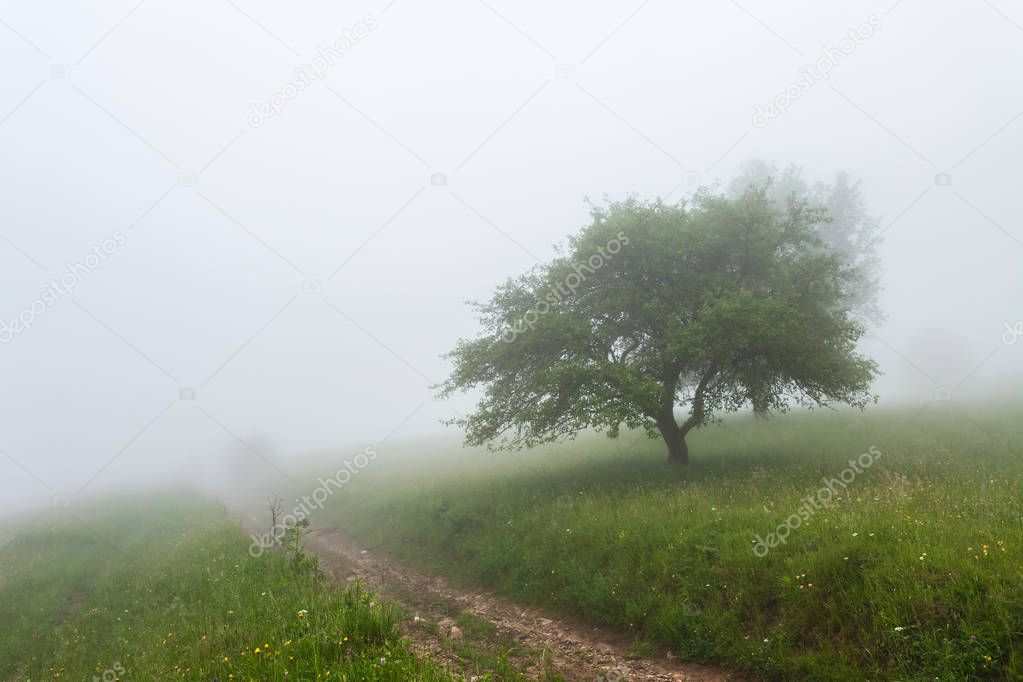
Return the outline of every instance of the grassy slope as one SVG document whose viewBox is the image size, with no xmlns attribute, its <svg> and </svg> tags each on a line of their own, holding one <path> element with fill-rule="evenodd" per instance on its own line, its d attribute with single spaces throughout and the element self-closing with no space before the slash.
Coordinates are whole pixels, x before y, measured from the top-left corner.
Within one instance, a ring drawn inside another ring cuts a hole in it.
<svg viewBox="0 0 1023 682">
<path fill-rule="evenodd" d="M 773 679 L 888 679 L 911 680 L 1023 679 L 1023 516 L 1021 496 L 1023 409 L 969 410 L 970 418 L 949 407 L 934 404 L 915 419 L 916 410 L 847 414 L 790 415 L 770 422 L 737 419 L 692 437 L 693 465 L 687 474 L 666 469 L 660 444 L 630 435 L 623 444 L 593 437 L 532 454 L 425 456 L 422 466 L 388 464 L 386 451 L 341 495 L 332 496 L 327 513 L 366 542 L 382 546 L 401 559 L 434 568 L 468 582 L 496 587 L 514 597 L 631 631 L 646 645 L 667 645 L 686 658 L 727 663 Z M 884 452 L 876 464 L 856 478 L 842 497 L 792 533 L 787 542 L 758 559 L 752 551 L 754 538 L 772 531 L 820 486 L 821 477 L 833 477 L 873 444 Z"/>
<path fill-rule="evenodd" d="M 452 679 L 413 657 L 399 637 L 395 614 L 387 607 L 371 603 L 371 597 L 353 590 L 340 591 L 312 575 L 298 577 L 278 553 L 255 559 L 248 555 L 249 539 L 215 507 L 191 498 L 168 497 L 126 500 L 100 508 L 72 510 L 85 526 L 59 510 L 49 512 L 0 555 L 0 679 L 145 680 L 169 679 L 272 680 L 448 680 Z"/>
</svg>

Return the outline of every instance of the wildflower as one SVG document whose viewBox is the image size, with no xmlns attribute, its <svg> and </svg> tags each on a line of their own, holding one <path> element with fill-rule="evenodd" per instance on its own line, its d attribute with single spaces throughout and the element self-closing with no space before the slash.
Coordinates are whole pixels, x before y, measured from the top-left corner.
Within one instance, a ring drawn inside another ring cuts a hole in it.
<svg viewBox="0 0 1023 682">
<path fill-rule="evenodd" d="M 905 627 L 901 626 L 896 626 L 894 629 L 895 632 L 901 632 L 905 630 Z"/>
</svg>

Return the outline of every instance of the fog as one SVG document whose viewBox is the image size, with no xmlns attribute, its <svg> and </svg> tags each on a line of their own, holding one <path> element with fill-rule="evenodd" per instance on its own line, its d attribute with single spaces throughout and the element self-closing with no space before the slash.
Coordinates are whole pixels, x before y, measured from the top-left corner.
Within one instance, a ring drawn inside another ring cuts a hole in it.
<svg viewBox="0 0 1023 682">
<path fill-rule="evenodd" d="M 682 199 L 702 185 L 724 187 L 749 158 L 800 165 L 807 181 L 829 180 L 840 170 L 860 179 L 871 212 L 881 220 L 884 320 L 861 345 L 885 372 L 875 385 L 881 404 L 925 403 L 946 387 L 955 401 L 1012 394 L 1022 370 L 1023 233 L 1016 204 L 1023 139 L 1023 10 L 1001 0 L 930 5 L 914 0 L 843 4 L 744 0 L 740 3 L 451 1 L 309 2 L 294 6 L 260 0 L 104 1 L 61 5 L 1 1 L 0 180 L 0 321 L 31 318 L 30 329 L 7 332 L 0 347 L 0 475 L 3 509 L 46 509 L 54 499 L 165 481 L 223 478 L 234 466 L 212 462 L 226 452 L 261 476 L 285 476 L 295 454 L 454 433 L 439 422 L 472 408 L 473 396 L 439 402 L 431 389 L 449 370 L 441 355 L 477 329 L 466 300 L 486 298 L 497 284 L 552 256 L 554 245 L 587 223 L 587 197 Z M 796 83 L 784 113 L 755 115 Z M 829 74 L 819 79 L 805 68 L 829 54 Z M 73 291 L 43 290 L 75 271 Z M 283 87 L 304 78 L 302 90 Z"/>
</svg>

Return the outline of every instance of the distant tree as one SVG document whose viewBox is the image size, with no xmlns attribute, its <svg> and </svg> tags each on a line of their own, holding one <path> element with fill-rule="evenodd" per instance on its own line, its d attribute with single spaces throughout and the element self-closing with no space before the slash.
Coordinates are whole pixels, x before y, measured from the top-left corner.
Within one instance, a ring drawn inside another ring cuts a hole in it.
<svg viewBox="0 0 1023 682">
<path fill-rule="evenodd" d="M 880 261 L 876 250 L 879 232 L 878 220 L 870 215 L 860 188 L 860 181 L 855 181 L 845 172 L 837 172 L 833 184 L 818 182 L 811 187 L 802 177 L 802 169 L 794 164 L 780 170 L 775 164 L 759 159 L 753 159 L 744 164 L 741 173 L 729 184 L 729 196 L 738 197 L 751 188 L 761 188 L 774 206 L 780 210 L 784 209 L 790 199 L 805 200 L 811 205 L 825 209 L 828 218 L 816 226 L 816 231 L 826 246 L 839 255 L 847 266 L 856 269 L 860 276 L 860 282 L 851 302 L 852 312 L 868 322 L 880 322 L 884 317 L 876 301 L 880 292 Z"/>
<path fill-rule="evenodd" d="M 460 341 L 450 355 L 454 370 L 442 387 L 442 396 L 479 387 L 484 393 L 473 414 L 450 422 L 465 427 L 468 443 L 512 450 L 570 437 L 591 426 L 616 437 L 622 425 L 664 438 L 672 464 L 688 463 L 687 433 L 711 421 L 714 413 L 751 406 L 758 416 L 785 410 L 792 405 L 821 406 L 834 402 L 866 406 L 876 365 L 854 351 L 864 327 L 850 313 L 863 277 L 819 236 L 826 211 L 796 197 L 780 209 L 762 187 L 753 187 L 732 198 L 700 192 L 689 201 L 672 205 L 631 199 L 593 208 L 591 224 L 569 240 L 565 254 L 499 287 L 488 303 L 475 303 L 483 329 L 477 338 Z M 679 422 L 676 408 L 686 410 Z"/>
</svg>

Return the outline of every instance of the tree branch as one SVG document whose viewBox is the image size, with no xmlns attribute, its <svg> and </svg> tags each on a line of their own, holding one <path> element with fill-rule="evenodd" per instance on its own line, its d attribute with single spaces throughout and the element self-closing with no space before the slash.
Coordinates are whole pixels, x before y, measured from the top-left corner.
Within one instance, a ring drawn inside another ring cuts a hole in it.
<svg viewBox="0 0 1023 682">
<path fill-rule="evenodd" d="M 681 429 L 684 434 L 693 428 L 702 424 L 705 419 L 705 393 L 710 383 L 717 374 L 720 368 L 720 360 L 714 359 L 701 378 L 694 392 L 690 417 L 682 424 Z"/>
</svg>

